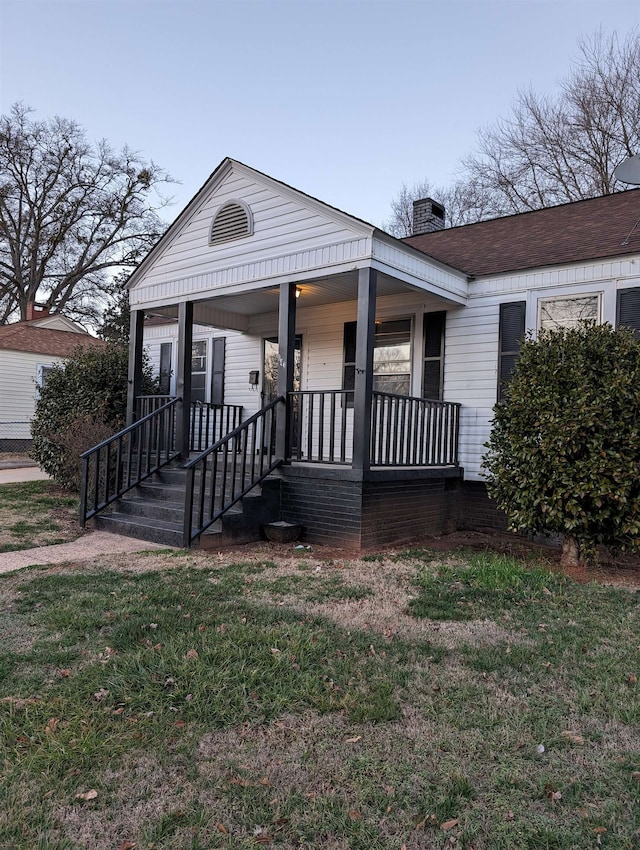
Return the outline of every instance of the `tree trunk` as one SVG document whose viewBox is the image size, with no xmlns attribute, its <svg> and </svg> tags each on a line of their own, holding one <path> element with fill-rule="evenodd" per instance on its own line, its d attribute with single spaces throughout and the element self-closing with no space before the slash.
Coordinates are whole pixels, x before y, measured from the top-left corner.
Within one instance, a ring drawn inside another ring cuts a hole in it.
<svg viewBox="0 0 640 850">
<path fill-rule="evenodd" d="M 564 539 L 562 549 L 560 564 L 563 567 L 573 567 L 582 565 L 580 549 L 578 541 L 573 537 L 567 535 Z"/>
</svg>

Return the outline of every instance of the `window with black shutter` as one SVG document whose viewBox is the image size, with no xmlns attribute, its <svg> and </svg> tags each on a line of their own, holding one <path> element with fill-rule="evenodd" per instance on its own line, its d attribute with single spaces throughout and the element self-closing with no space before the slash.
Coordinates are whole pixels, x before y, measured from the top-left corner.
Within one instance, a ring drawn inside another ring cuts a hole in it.
<svg viewBox="0 0 640 850">
<path fill-rule="evenodd" d="M 629 289 L 619 290 L 617 294 L 617 327 L 627 327 L 633 329 L 635 338 L 640 338 L 640 288 L 631 288 Z"/>
<path fill-rule="evenodd" d="M 503 400 L 520 351 L 521 343 L 524 337 L 525 331 L 526 301 L 515 302 L 500 304 L 499 333 L 498 390 L 497 395 L 499 401 Z"/>
<path fill-rule="evenodd" d="M 426 399 L 437 400 L 442 400 L 443 390 L 444 355 L 446 312 L 441 311 L 424 314 L 424 352 L 422 396 Z"/>
<path fill-rule="evenodd" d="M 373 389 L 376 391 L 402 395 L 408 395 L 410 391 L 411 347 L 411 319 L 398 319 L 387 321 L 376 321 L 375 333 L 373 372 Z M 355 385 L 356 345 L 357 322 L 347 322 L 344 326 L 344 348 L 343 389 L 348 391 L 346 398 L 347 407 L 353 406 L 353 392 Z"/>
<path fill-rule="evenodd" d="M 225 343 L 226 341 L 224 337 L 219 337 L 212 340 L 212 365 L 211 388 L 211 404 L 224 404 L 224 380 L 225 358 Z"/>
</svg>

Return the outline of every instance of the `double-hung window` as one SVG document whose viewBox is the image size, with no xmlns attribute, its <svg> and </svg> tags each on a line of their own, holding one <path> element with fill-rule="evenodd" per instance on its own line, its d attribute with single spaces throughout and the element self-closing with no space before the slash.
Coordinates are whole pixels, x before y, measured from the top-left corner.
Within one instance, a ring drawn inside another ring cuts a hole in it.
<svg viewBox="0 0 640 850">
<path fill-rule="evenodd" d="M 411 379 L 411 319 L 400 319 L 399 320 L 377 321 L 375 329 L 373 368 L 373 389 L 377 391 L 405 395 L 410 395 Z M 350 407 L 353 403 L 353 390 L 355 385 L 356 359 L 356 322 L 347 322 L 344 327 L 344 352 L 343 389 L 348 391 L 347 403 Z"/>
</svg>

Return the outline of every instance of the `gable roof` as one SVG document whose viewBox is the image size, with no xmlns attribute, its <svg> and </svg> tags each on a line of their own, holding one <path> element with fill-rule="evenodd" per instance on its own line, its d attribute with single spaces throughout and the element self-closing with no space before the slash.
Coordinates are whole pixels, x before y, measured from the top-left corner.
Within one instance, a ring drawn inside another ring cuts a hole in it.
<svg viewBox="0 0 640 850">
<path fill-rule="evenodd" d="M 85 333 L 81 334 L 73 331 L 63 331 L 44 327 L 34 326 L 32 322 L 20 322 L 7 325 L 0 326 L 0 350 L 27 352 L 51 356 L 64 357 L 68 356 L 79 347 L 104 347 L 104 342 Z"/>
<path fill-rule="evenodd" d="M 371 224 L 324 202 L 287 184 L 230 157 L 225 157 L 160 238 L 130 275 L 126 284 L 127 288 L 133 288 L 146 270 L 170 243 L 173 238 L 188 220 L 197 207 L 234 168 L 248 176 L 252 176 L 292 196 L 297 196 L 336 220 L 361 232 L 371 234 L 379 229 Z"/>
<path fill-rule="evenodd" d="M 640 188 L 600 197 L 405 238 L 403 242 L 446 264 L 459 269 L 473 277 L 491 275 L 519 270 L 608 258 L 640 253 Z"/>
</svg>

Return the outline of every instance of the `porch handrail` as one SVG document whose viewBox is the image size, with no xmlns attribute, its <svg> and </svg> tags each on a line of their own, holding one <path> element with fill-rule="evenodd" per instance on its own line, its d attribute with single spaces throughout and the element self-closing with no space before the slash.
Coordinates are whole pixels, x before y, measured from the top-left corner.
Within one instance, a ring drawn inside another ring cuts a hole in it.
<svg viewBox="0 0 640 850">
<path fill-rule="evenodd" d="M 88 520 L 142 481 L 175 459 L 179 454 L 175 447 L 175 410 L 181 399 L 177 396 L 120 431 L 80 455 L 82 463 L 80 505 L 80 521 L 83 528 Z"/>
<path fill-rule="evenodd" d="M 186 549 L 210 526 L 283 462 L 282 458 L 275 457 L 275 436 L 278 412 L 285 416 L 285 399 L 281 395 L 186 464 L 187 477 L 185 499 L 183 544 Z"/>
<path fill-rule="evenodd" d="M 373 391 L 372 398 L 370 456 L 372 466 L 457 466 L 460 410 L 461 403 L 426 399 L 378 391 Z"/>
</svg>

